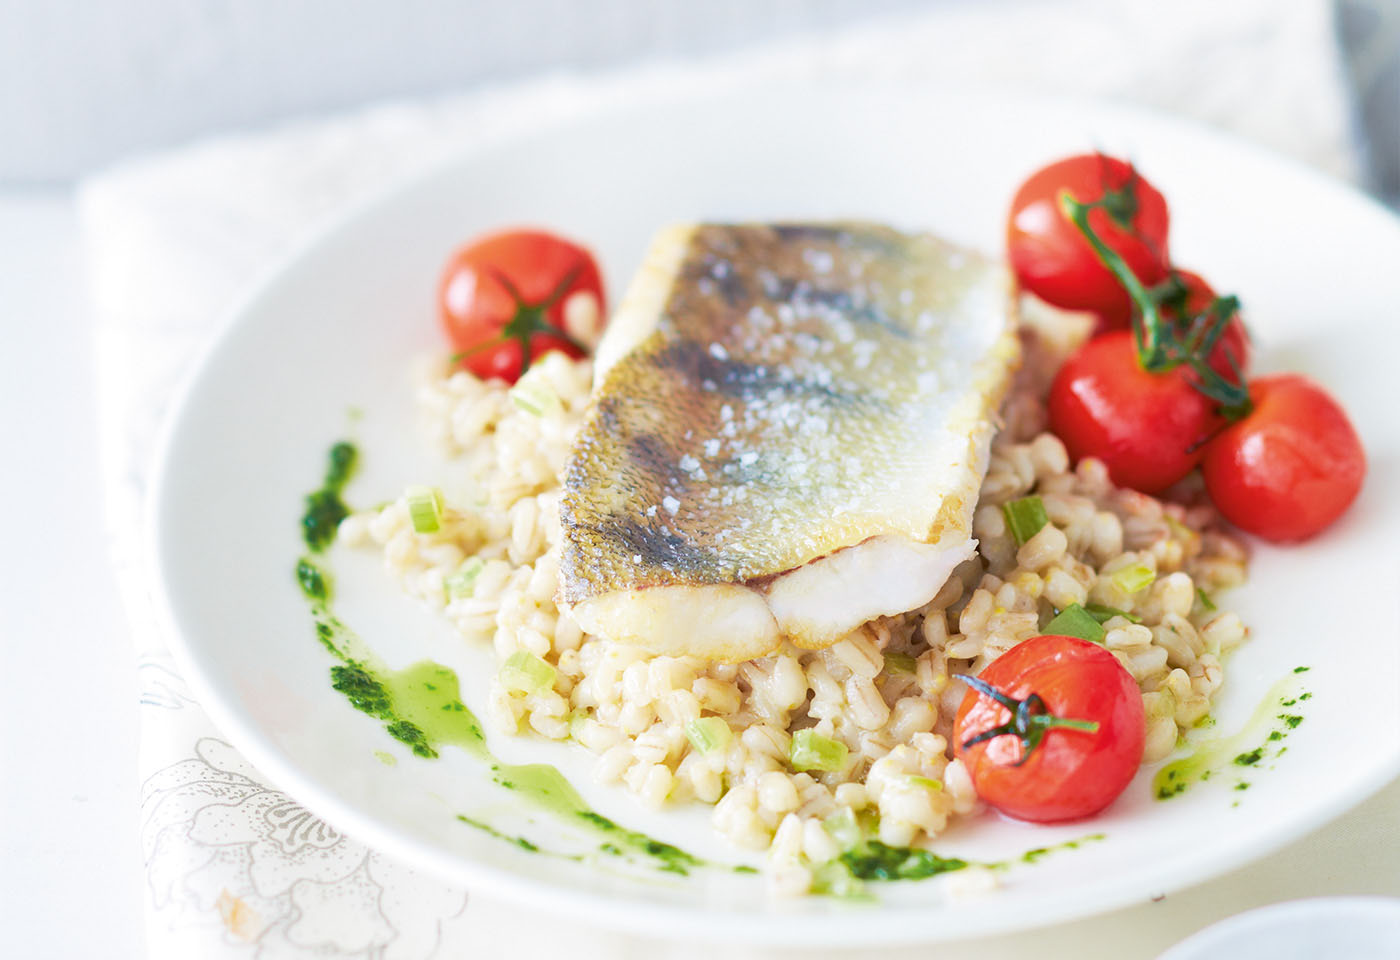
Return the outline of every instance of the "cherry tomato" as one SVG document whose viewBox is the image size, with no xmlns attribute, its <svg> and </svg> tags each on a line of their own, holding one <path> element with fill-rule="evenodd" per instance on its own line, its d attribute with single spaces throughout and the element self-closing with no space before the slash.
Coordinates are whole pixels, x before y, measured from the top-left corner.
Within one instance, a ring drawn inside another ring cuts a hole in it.
<svg viewBox="0 0 1400 960">
<path fill-rule="evenodd" d="M 1039 170 L 1021 185 L 1013 198 L 1008 225 L 1008 256 L 1021 286 L 1048 302 L 1062 308 L 1095 312 L 1108 328 L 1128 327 L 1133 312 L 1128 293 L 1100 261 L 1077 227 L 1064 216 L 1059 204 L 1060 193 L 1067 191 L 1081 203 L 1094 203 L 1109 195 L 1110 207 L 1094 209 L 1088 221 L 1098 236 L 1124 259 L 1130 269 L 1149 288 L 1168 277 L 1168 210 L 1164 197 L 1127 163 L 1100 153 L 1065 158 Z"/>
<path fill-rule="evenodd" d="M 1076 461 L 1088 455 L 1103 460 L 1114 483 L 1150 494 L 1160 492 L 1187 474 L 1204 456 L 1203 445 L 1222 424 L 1212 401 L 1192 386 L 1189 369 L 1183 366 L 1164 373 L 1147 373 L 1139 364 L 1131 331 L 1110 332 L 1088 342 L 1061 367 L 1051 386 L 1048 401 L 1049 424 Z"/>
<path fill-rule="evenodd" d="M 962 759 L 982 800 L 1010 816 L 1037 822 L 1053 822 L 1089 816 L 1109 805 L 1134 777 L 1142 759 L 1146 729 L 1143 700 L 1136 681 L 1105 647 L 1074 637 L 1043 635 L 1021 642 L 991 663 L 978 678 L 1012 701 L 1031 701 L 1031 705 L 1030 734 L 1040 738 L 1029 750 L 1018 732 L 1008 732 L 969 746 L 967 741 L 1006 725 L 1016 726 L 1012 709 L 973 689 L 960 704 L 953 725 L 955 755 Z M 1050 718 L 1094 726 L 1094 730 L 1057 726 Z"/>
<path fill-rule="evenodd" d="M 1315 535 L 1335 521 L 1357 497 L 1366 472 L 1366 458 L 1358 434 L 1339 404 L 1320 386 L 1299 374 L 1281 374 L 1258 378 L 1249 385 L 1253 411 L 1227 428 L 1208 445 L 1203 464 L 1204 483 L 1220 513 L 1241 529 L 1275 542 L 1301 541 Z"/>
<path fill-rule="evenodd" d="M 585 353 L 584 344 L 565 328 L 565 311 L 571 299 L 583 294 L 593 298 L 593 316 L 602 318 L 604 306 L 601 276 L 594 258 L 584 247 L 545 231 L 513 230 L 484 236 L 455 251 L 444 268 L 439 285 L 438 302 L 440 319 L 462 367 L 483 378 L 495 377 L 513 383 L 536 357 L 555 349 L 577 358 Z"/>
<path fill-rule="evenodd" d="M 1229 361 L 1232 357 L 1241 374 L 1248 373 L 1251 345 L 1246 326 L 1237 311 L 1226 328 L 1207 362 L 1224 377 L 1234 378 L 1234 371 Z M 1187 290 L 1184 305 L 1187 316 L 1194 317 L 1209 309 L 1217 294 L 1202 277 L 1193 272 L 1176 268 L 1172 271 Z"/>
</svg>

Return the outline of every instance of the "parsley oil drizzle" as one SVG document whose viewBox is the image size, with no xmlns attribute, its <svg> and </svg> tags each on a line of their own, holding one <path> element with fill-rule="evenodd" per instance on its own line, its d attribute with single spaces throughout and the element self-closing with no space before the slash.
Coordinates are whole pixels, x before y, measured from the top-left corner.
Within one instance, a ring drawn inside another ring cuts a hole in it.
<svg viewBox="0 0 1400 960">
<path fill-rule="evenodd" d="M 333 541 L 339 524 L 350 512 L 343 499 L 344 488 L 353 476 L 358 462 L 358 449 L 350 442 L 342 441 L 331 446 L 322 486 L 306 496 L 304 512 L 301 519 L 302 538 L 311 552 L 320 553 Z"/>
<path fill-rule="evenodd" d="M 1309 667 L 1298 667 L 1270 688 L 1248 722 L 1234 735 L 1198 742 L 1189 755 L 1165 765 L 1153 778 L 1153 793 L 1157 800 L 1165 800 L 1182 794 L 1193 785 L 1232 770 L 1238 772 L 1261 769 L 1267 760 L 1275 760 L 1288 749 L 1282 742 L 1305 720 L 1301 713 L 1293 712 L 1299 704 L 1311 698 L 1311 694 L 1302 688 L 1302 675 L 1308 672 Z M 1241 792 L 1250 788 L 1249 780 L 1237 779 L 1233 789 Z"/>
<path fill-rule="evenodd" d="M 332 578 L 325 560 L 302 556 L 296 564 L 295 577 L 312 614 L 318 640 L 338 662 L 330 667 L 331 686 L 354 708 L 382 722 L 385 731 L 416 756 L 429 760 L 439 758 L 444 747 L 455 747 L 488 765 L 494 782 L 539 808 L 600 838 L 596 853 L 648 862 L 663 872 L 685 875 L 699 867 L 715 866 L 681 849 L 619 825 L 591 809 L 559 770 L 548 764 L 505 764 L 491 754 L 480 721 L 461 699 L 458 676 L 451 668 L 427 659 L 394 671 L 381 661 L 332 610 Z M 335 538 L 339 524 L 350 512 L 342 497 L 359 457 L 353 445 L 342 441 L 331 448 L 323 486 L 307 496 L 301 524 L 302 537 L 311 554 L 324 554 Z M 573 860 L 587 859 L 584 854 L 564 854 L 545 850 L 526 838 L 511 835 L 464 813 L 457 820 L 528 851 Z M 735 873 L 753 872 L 751 867 L 735 867 Z"/>
</svg>

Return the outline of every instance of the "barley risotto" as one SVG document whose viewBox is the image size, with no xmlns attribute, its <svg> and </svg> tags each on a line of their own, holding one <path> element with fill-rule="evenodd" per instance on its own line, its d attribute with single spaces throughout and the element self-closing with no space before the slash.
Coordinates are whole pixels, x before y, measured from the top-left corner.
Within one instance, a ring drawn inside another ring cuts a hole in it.
<svg viewBox="0 0 1400 960">
<path fill-rule="evenodd" d="M 406 591 L 442 612 L 469 643 L 491 643 L 501 667 L 491 686 L 487 720 L 499 732 L 575 741 L 595 755 L 594 777 L 621 783 L 649 808 L 696 800 L 713 806 L 713 828 L 737 847 L 766 851 L 770 886 L 779 894 L 804 894 L 843 848 L 830 824 L 859 817 L 885 845 L 919 846 L 980 806 L 967 771 L 950 747 L 952 718 L 967 689 L 951 675 L 977 672 L 1014 645 L 1040 633 L 1055 612 L 1077 603 L 1105 612 L 1103 643 L 1138 682 L 1147 719 L 1144 764 L 1165 759 L 1183 732 L 1205 718 L 1224 680 L 1222 656 L 1245 640 L 1248 631 L 1235 614 L 1214 608 L 1211 596 L 1244 580 L 1247 555 L 1197 490 L 1178 489 L 1172 503 L 1113 485 L 1102 463 L 1089 457 L 1072 468 L 1064 444 L 1046 429 L 1045 393 L 1058 365 L 1084 334 L 1047 321 L 1022 327 L 1025 361 L 1006 400 L 974 517 L 976 552 L 921 609 L 868 622 L 823 651 L 785 647 L 774 655 L 735 664 L 659 655 L 585 634 L 555 600 L 559 577 L 561 472 L 589 399 L 593 363 L 555 352 L 542 357 L 514 386 L 435 363 L 417 388 L 423 427 L 450 464 L 445 476 L 432 478 L 445 497 L 438 531 L 415 533 L 406 497 L 344 519 L 339 535 L 347 545 L 382 551 L 384 562 Z M 1050 522 L 1019 546 L 1002 506 L 1037 496 Z M 807 762 L 795 762 L 794 740 L 835 746 Z M 1050 316 L 1029 304 L 1028 320 Z"/>
</svg>

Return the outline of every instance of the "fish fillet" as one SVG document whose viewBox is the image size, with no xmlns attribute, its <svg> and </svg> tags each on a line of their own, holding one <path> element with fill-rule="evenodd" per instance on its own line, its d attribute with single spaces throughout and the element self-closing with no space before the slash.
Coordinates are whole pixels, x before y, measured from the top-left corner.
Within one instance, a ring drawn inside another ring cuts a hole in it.
<svg viewBox="0 0 1400 960">
<path fill-rule="evenodd" d="M 994 428 L 992 420 L 1019 357 L 1012 282 L 1001 264 L 930 235 L 904 233 L 873 223 L 676 226 L 659 233 L 597 351 L 593 399 L 565 471 L 561 519 L 564 532 L 559 598 L 588 633 L 670 654 L 734 662 L 771 653 L 785 641 L 813 649 L 830 645 L 868 620 L 917 608 L 933 598 L 955 566 L 974 554 L 971 522 Z"/>
</svg>

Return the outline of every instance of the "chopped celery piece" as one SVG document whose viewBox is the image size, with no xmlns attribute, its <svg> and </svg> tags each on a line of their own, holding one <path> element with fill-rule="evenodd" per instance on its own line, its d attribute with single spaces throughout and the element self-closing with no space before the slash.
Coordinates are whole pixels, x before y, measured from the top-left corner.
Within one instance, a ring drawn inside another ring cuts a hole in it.
<svg viewBox="0 0 1400 960">
<path fill-rule="evenodd" d="M 1030 496 L 1003 503 L 1002 509 L 1006 524 L 1015 538 L 1018 545 L 1023 545 L 1040 531 L 1049 521 L 1042 499 L 1038 496 Z"/>
<path fill-rule="evenodd" d="M 437 532 L 440 528 L 443 508 L 442 493 L 436 487 L 412 486 L 405 491 L 405 497 L 412 525 L 415 532 L 420 534 Z"/>
<path fill-rule="evenodd" d="M 449 600 L 463 598 L 472 596 L 477 578 L 485 567 L 485 563 L 478 557 L 473 556 L 467 559 L 456 572 L 445 579 L 444 584 Z"/>
<path fill-rule="evenodd" d="M 537 656 L 527 651 L 522 650 L 514 653 L 503 663 L 499 673 L 499 678 L 503 686 L 510 692 L 530 694 L 543 691 L 552 687 L 556 674 L 555 668 Z"/>
<path fill-rule="evenodd" d="M 1119 570 L 1110 575 L 1110 580 L 1117 588 L 1126 593 L 1136 593 L 1152 584 L 1156 578 L 1154 570 L 1146 564 L 1140 562 Z"/>
<path fill-rule="evenodd" d="M 1114 617 L 1122 617 L 1133 623 L 1137 624 L 1142 622 L 1142 618 L 1138 615 L 1109 606 L 1097 604 L 1087 604 L 1083 609 L 1101 624 Z"/>
<path fill-rule="evenodd" d="M 1079 604 L 1072 604 L 1056 614 L 1041 632 L 1047 635 L 1070 636 L 1101 644 L 1107 634 L 1101 624 Z"/>
<path fill-rule="evenodd" d="M 909 675 L 914 673 L 916 668 L 916 659 L 908 654 L 886 652 L 884 656 L 885 669 L 888 673 L 896 675 Z"/>
<path fill-rule="evenodd" d="M 548 386 L 535 380 L 523 379 L 510 389 L 509 396 L 515 406 L 519 409 L 534 416 L 541 416 L 562 411 L 562 402 L 556 393 Z"/>
<path fill-rule="evenodd" d="M 1198 537 L 1198 533 L 1175 518 L 1169 515 L 1164 515 L 1164 520 L 1169 528 L 1176 538 L 1185 541 L 1189 541 Z"/>
<path fill-rule="evenodd" d="M 821 735 L 810 729 L 805 729 L 795 733 L 792 738 L 790 752 L 790 763 L 794 770 L 811 770 L 834 771 L 842 769 L 846 762 L 848 750 L 844 743 Z"/>
<path fill-rule="evenodd" d="M 921 776 L 912 775 L 907 778 L 911 784 L 925 788 L 936 792 L 944 789 L 942 782 L 932 778 Z"/>
<path fill-rule="evenodd" d="M 1207 611 L 1215 611 L 1217 608 L 1209 595 L 1200 588 L 1196 588 L 1197 597 L 1203 609 Z"/>
<path fill-rule="evenodd" d="M 838 812 L 827 817 L 822 823 L 823 829 L 844 849 L 850 849 L 862 841 L 863 833 L 855 815 L 849 807 L 842 807 Z"/>
<path fill-rule="evenodd" d="M 727 722 L 721 717 L 700 717 L 690 721 L 685 726 L 685 735 L 694 748 L 701 754 L 705 754 L 728 747 L 732 739 L 732 732 Z"/>
<path fill-rule="evenodd" d="M 852 874 L 849 868 L 840 860 L 826 862 L 815 869 L 812 878 L 812 892 L 842 898 L 866 898 L 864 883 Z"/>
</svg>

